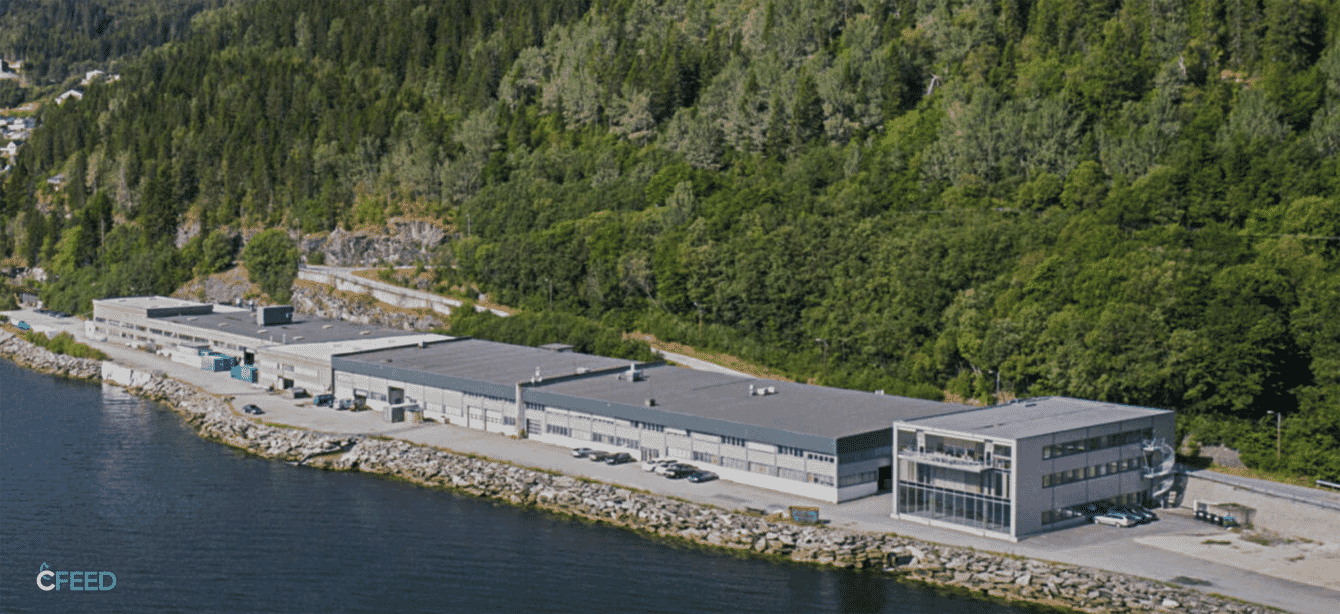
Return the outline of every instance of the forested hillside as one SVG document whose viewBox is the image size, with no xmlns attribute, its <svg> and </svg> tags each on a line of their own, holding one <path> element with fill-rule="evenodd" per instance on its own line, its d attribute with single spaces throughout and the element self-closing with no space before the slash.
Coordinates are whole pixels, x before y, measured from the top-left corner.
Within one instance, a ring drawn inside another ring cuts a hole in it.
<svg viewBox="0 0 1340 614">
<path fill-rule="evenodd" d="M 0 0 L 0 57 L 23 62 L 24 71 L 35 84 L 58 83 L 92 68 L 109 68 L 108 63 L 182 37 L 192 16 L 201 11 L 240 0 Z"/>
<path fill-rule="evenodd" d="M 607 326 L 728 351 L 825 384 L 928 396 L 995 397 L 1058 394 L 1178 409 L 1200 438 L 1238 444 L 1251 465 L 1340 479 L 1340 162 L 1340 2 L 1333 0 L 1019 0 L 567 1 L 267 0 L 201 13 L 183 40 L 153 49 L 123 69 L 120 83 L 90 87 L 82 101 L 49 108 L 5 184 L 3 254 L 46 265 L 60 276 L 45 296 L 73 310 L 95 295 L 162 291 L 221 262 L 204 256 L 236 228 L 270 226 L 311 233 L 380 222 L 388 215 L 432 216 L 455 225 L 462 236 L 444 256 L 453 284 L 473 284 L 503 304 L 582 315 Z M 1283 412 L 1284 458 L 1276 462 L 1269 411 Z M 176 250 L 178 226 L 199 221 L 204 234 Z M 72 179 L 57 192 L 44 181 L 58 173 Z"/>
</svg>

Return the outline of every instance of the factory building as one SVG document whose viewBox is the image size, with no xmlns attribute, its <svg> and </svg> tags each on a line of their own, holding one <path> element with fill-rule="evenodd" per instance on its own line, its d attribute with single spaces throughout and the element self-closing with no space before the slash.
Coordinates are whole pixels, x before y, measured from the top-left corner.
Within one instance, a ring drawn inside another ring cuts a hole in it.
<svg viewBox="0 0 1340 614">
<path fill-rule="evenodd" d="M 333 356 L 336 395 L 362 397 L 374 409 L 401 403 L 417 403 L 428 416 L 455 424 L 571 447 L 594 447 L 613 452 L 626 451 L 643 460 L 669 458 L 694 463 L 729 480 L 836 503 L 892 489 L 891 421 L 970 410 L 967 406 L 692 370 L 658 364 L 638 364 L 555 349 L 532 348 L 470 339 L 460 339 L 418 346 Z"/>
<path fill-rule="evenodd" d="M 841 502 L 880 493 L 892 493 L 892 517 L 1009 540 L 1085 522 L 1084 507 L 1094 503 L 1161 504 L 1173 487 L 1172 411 L 1055 397 L 984 408 L 724 374 L 582 354 L 563 344 L 534 348 L 474 339 L 418 334 L 343 322 L 293 316 L 291 309 L 245 309 L 158 297 L 94 300 L 94 319 L 86 324 L 90 336 L 131 344 L 201 348 L 227 354 L 259 369 L 259 383 L 333 393 L 339 398 L 359 398 L 376 410 L 411 403 L 439 422 L 571 447 L 591 447 L 644 459 L 678 459 L 717 473 L 724 479 L 827 502 Z"/>
<path fill-rule="evenodd" d="M 972 411 L 894 422 L 894 466 L 897 489 L 891 517 L 1014 541 L 1027 535 L 1087 522 L 1085 504 L 1161 504 L 1172 488 L 1174 415 L 1171 411 L 1059 397 L 1031 399 Z"/>
<path fill-rule="evenodd" d="M 259 307 L 255 309 L 197 302 L 157 296 L 93 300 L 93 319 L 85 323 L 85 332 L 91 338 L 151 349 L 198 348 L 233 357 L 240 364 L 257 366 L 259 383 L 281 389 L 300 387 L 312 392 L 331 391 L 333 381 L 329 357 L 335 353 L 414 344 L 422 340 L 447 339 L 438 335 L 407 334 L 403 331 L 348 322 L 295 316 L 292 306 Z"/>
</svg>

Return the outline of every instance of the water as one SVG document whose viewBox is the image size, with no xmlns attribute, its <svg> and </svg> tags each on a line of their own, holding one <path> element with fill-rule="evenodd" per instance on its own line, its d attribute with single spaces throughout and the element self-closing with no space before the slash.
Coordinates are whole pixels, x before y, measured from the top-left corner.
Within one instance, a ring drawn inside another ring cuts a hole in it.
<svg viewBox="0 0 1340 614">
<path fill-rule="evenodd" d="M 1015 613 L 1022 610 L 896 582 L 885 576 L 758 560 L 655 541 L 624 531 L 357 474 L 330 473 L 248 456 L 198 438 L 171 411 L 128 395 L 115 387 L 62 380 L 29 372 L 0 361 L 0 612 L 771 612 Z M 53 570 L 108 571 L 117 576 L 111 591 L 41 591 L 36 577 L 43 562 Z"/>
</svg>

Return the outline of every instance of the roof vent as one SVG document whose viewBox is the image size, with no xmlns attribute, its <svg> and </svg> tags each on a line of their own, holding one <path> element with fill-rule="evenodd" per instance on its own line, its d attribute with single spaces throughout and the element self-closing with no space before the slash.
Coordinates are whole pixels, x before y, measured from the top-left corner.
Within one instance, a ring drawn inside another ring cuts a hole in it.
<svg viewBox="0 0 1340 614">
<path fill-rule="evenodd" d="M 1026 402 L 1025 407 L 1032 407 L 1036 406 L 1036 403 L 1027 403 Z"/>
<path fill-rule="evenodd" d="M 292 340 L 296 342 L 303 339 L 305 337 L 303 336 L 295 336 Z"/>
<path fill-rule="evenodd" d="M 332 324 L 326 324 L 321 326 L 324 329 L 330 329 L 334 327 L 334 325 Z"/>
<path fill-rule="evenodd" d="M 648 398 L 645 402 L 646 406 L 656 406 L 656 400 L 653 398 Z"/>
<path fill-rule="evenodd" d="M 190 321 L 195 321 L 199 319 L 196 317 L 188 317 L 187 320 Z"/>
<path fill-rule="evenodd" d="M 418 343 L 419 350 L 420 349 L 425 349 L 426 347 L 426 341 L 421 339 L 420 339 Z"/>
<path fill-rule="evenodd" d="M 267 333 L 267 330 L 265 329 L 259 329 L 255 332 L 257 332 L 257 334 L 263 334 Z"/>
<path fill-rule="evenodd" d="M 874 391 L 874 394 L 879 395 L 884 395 L 885 393 L 884 389 L 879 389 Z"/>
<path fill-rule="evenodd" d="M 586 367 L 577 367 L 576 369 L 576 373 L 579 374 L 584 374 L 588 372 L 590 370 Z"/>
<path fill-rule="evenodd" d="M 372 331 L 368 330 L 364 330 L 359 332 L 360 335 L 370 335 Z"/>
<path fill-rule="evenodd" d="M 386 363 L 391 363 L 394 361 L 390 358 L 387 358 L 383 360 Z"/>
<path fill-rule="evenodd" d="M 618 376 L 620 380 L 634 382 L 644 380 L 644 373 L 636 368 L 636 363 L 630 363 L 629 370 L 622 373 Z"/>
<path fill-rule="evenodd" d="M 535 373 L 531 380 L 532 383 L 538 383 L 543 381 L 541 370 L 541 368 L 537 366 L 535 369 Z"/>
</svg>

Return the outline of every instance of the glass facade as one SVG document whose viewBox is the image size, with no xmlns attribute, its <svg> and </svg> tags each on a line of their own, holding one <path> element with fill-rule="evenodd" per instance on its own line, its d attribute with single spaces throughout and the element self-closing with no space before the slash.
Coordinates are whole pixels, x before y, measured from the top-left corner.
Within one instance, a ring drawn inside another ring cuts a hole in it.
<svg viewBox="0 0 1340 614">
<path fill-rule="evenodd" d="M 899 514 L 922 517 L 1002 533 L 1011 533 L 1011 504 L 1010 499 L 964 492 L 902 481 L 898 490 Z"/>
</svg>

